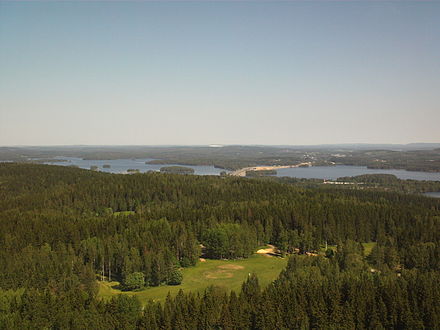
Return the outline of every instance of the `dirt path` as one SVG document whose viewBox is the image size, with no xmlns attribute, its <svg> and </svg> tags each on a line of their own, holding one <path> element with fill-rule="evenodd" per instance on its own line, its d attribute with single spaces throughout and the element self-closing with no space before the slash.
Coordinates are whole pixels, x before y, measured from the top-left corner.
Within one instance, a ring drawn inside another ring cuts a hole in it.
<svg viewBox="0 0 440 330">
<path fill-rule="evenodd" d="M 272 256 L 276 255 L 275 246 L 269 244 L 268 246 L 269 247 L 264 249 L 260 249 L 255 253 L 259 254 L 263 254 L 267 256 Z"/>
</svg>

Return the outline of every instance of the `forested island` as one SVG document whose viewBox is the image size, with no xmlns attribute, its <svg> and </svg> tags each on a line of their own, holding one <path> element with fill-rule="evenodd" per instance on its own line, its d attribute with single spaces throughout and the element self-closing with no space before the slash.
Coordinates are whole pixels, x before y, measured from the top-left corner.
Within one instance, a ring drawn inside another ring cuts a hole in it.
<svg viewBox="0 0 440 330">
<path fill-rule="evenodd" d="M 160 172 L 166 173 L 177 174 L 194 174 L 194 172 L 195 172 L 193 168 L 181 166 L 165 166 L 167 167 L 162 167 L 160 168 Z"/>
<path fill-rule="evenodd" d="M 440 200 L 421 196 L 374 190 L 342 189 L 328 185 L 311 189 L 295 184 L 265 178 L 257 179 L 191 176 L 158 173 L 119 175 L 58 166 L 9 163 L 1 163 L 0 168 L 0 270 L 0 326 L 5 329 L 65 328 L 86 329 L 169 329 L 184 328 L 215 329 L 354 328 L 435 329 L 440 327 L 440 210 Z M 212 260 L 247 260 L 261 245 L 274 245 L 279 255 L 289 259 L 287 267 L 271 285 L 262 287 L 257 274 L 251 274 L 240 290 L 231 291 L 223 287 L 208 287 L 203 294 L 186 291 L 171 295 L 161 302 L 149 301 L 127 295 L 115 295 L 104 300 L 97 292 L 101 284 L 117 280 L 123 290 L 152 290 L 156 287 L 176 287 L 185 282 L 184 270 L 199 267 L 201 258 Z"/>
</svg>

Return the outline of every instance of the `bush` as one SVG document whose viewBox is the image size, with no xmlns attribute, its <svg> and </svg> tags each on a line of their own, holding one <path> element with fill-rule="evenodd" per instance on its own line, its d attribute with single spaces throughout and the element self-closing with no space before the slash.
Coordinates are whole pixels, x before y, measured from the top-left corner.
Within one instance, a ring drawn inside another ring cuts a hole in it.
<svg viewBox="0 0 440 330">
<path fill-rule="evenodd" d="M 179 285 L 182 283 L 183 277 L 182 273 L 179 269 L 175 269 L 170 273 L 169 278 L 167 282 L 168 285 Z"/>
</svg>

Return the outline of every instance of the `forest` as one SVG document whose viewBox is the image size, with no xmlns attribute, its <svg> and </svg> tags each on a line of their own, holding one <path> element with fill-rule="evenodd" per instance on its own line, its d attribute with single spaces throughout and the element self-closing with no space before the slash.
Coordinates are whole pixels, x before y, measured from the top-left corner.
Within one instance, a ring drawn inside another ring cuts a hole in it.
<svg viewBox="0 0 440 330">
<path fill-rule="evenodd" d="M 181 166 L 166 166 L 160 168 L 160 172 L 166 173 L 179 174 L 194 174 L 194 172 L 195 172 L 193 168 Z"/>
<path fill-rule="evenodd" d="M 20 163 L 0 163 L 0 316 L 0 329 L 312 329 L 435 329 L 440 327 L 440 200 L 393 191 L 314 186 L 310 187 L 290 181 L 219 176 L 201 176 L 158 173 L 111 174 L 70 167 Z M 210 286 L 203 294 L 182 291 L 160 303 L 119 295 L 107 301 L 97 297 L 98 282 L 117 279 L 126 291 L 165 285 L 178 285 L 183 281 L 181 269 L 196 266 L 200 257 L 216 259 L 248 258 L 262 244 L 272 244 L 289 260 L 287 267 L 273 283 L 263 289 L 256 274 L 250 274 L 238 292 Z M 362 243 L 376 243 L 367 256 Z M 328 247 L 323 256 L 315 254 L 324 246 Z M 394 183 L 393 178 L 381 178 L 382 181 Z"/>
</svg>

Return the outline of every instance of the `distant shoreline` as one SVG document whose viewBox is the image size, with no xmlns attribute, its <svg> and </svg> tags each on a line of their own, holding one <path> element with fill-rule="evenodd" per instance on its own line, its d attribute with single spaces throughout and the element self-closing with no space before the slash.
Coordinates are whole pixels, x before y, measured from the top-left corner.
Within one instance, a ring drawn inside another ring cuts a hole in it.
<svg viewBox="0 0 440 330">
<path fill-rule="evenodd" d="M 299 164 L 291 165 L 282 165 L 264 166 L 260 166 L 248 167 L 242 168 L 238 170 L 230 172 L 228 175 L 233 176 L 237 176 L 242 177 L 246 176 L 246 172 L 251 171 L 263 171 L 274 170 L 290 168 L 305 167 L 311 167 L 313 163 L 309 162 L 304 162 Z"/>
</svg>

